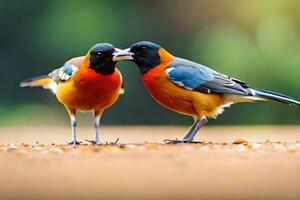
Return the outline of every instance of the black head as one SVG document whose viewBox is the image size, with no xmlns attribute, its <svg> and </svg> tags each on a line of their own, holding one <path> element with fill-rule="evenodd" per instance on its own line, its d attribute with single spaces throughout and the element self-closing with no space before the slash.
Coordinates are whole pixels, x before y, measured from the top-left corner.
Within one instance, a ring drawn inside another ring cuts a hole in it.
<svg viewBox="0 0 300 200">
<path fill-rule="evenodd" d="M 90 49 L 90 68 L 94 70 L 98 73 L 105 74 L 110 74 L 114 72 L 116 62 L 113 61 L 113 57 L 116 52 L 116 50 L 113 45 L 106 43 L 101 43 L 97 44 Z"/>
<path fill-rule="evenodd" d="M 165 62 L 169 62 L 173 60 L 173 56 L 164 49 L 159 45 L 151 42 L 145 41 L 134 43 L 130 48 L 117 52 L 113 59 L 115 61 L 127 60 L 131 60 L 136 63 L 139 68 L 141 73 L 144 74 L 154 68 Z"/>
<path fill-rule="evenodd" d="M 160 45 L 150 42 L 146 41 L 142 41 L 134 44 L 130 47 L 130 52 L 133 53 L 132 58 L 133 56 L 133 61 L 137 64 L 141 72 L 141 73 L 145 73 L 150 70 L 156 66 L 160 64 L 160 59 L 159 50 L 161 47 Z"/>
</svg>

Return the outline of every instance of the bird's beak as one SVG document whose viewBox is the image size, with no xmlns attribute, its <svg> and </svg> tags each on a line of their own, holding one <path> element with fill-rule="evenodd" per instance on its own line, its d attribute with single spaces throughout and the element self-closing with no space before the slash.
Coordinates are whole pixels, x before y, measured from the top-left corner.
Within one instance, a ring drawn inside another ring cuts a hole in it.
<svg viewBox="0 0 300 200">
<path fill-rule="evenodd" d="M 113 59 L 114 62 L 125 60 L 133 60 L 133 57 L 131 56 L 135 55 L 131 52 L 130 53 L 130 48 L 127 49 L 118 51 L 114 56 Z"/>
<path fill-rule="evenodd" d="M 115 53 L 116 53 L 120 51 L 121 51 L 123 50 L 119 48 L 115 48 Z"/>
<path fill-rule="evenodd" d="M 119 51 L 123 51 L 121 50 L 123 49 L 115 48 L 115 53 L 114 51 L 112 55 L 115 56 Z"/>
</svg>

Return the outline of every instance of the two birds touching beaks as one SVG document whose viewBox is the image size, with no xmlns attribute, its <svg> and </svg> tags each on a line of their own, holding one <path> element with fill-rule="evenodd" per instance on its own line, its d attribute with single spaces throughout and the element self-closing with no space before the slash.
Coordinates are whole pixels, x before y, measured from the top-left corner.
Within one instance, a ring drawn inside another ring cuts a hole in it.
<svg viewBox="0 0 300 200">
<path fill-rule="evenodd" d="M 104 110 L 112 106 L 117 100 L 119 96 L 124 91 L 122 79 L 122 75 L 116 67 L 117 62 L 126 60 L 134 62 L 138 67 L 140 71 L 143 84 L 153 98 L 161 105 L 169 109 L 181 114 L 192 116 L 195 120 L 193 125 L 183 139 L 165 140 L 166 143 L 176 144 L 193 142 L 195 136 L 201 127 L 207 123 L 207 118 L 215 118 L 222 113 L 225 107 L 229 107 L 231 104 L 243 102 L 266 101 L 275 101 L 291 105 L 300 105 L 300 102 L 288 96 L 270 91 L 252 88 L 242 81 L 237 79 L 232 78 L 200 64 L 174 56 L 159 45 L 148 41 L 141 41 L 130 46 L 130 48 L 123 50 L 116 48 L 112 44 L 102 43 L 97 44 L 90 49 L 85 56 L 77 57 L 66 62 L 62 67 L 55 70 L 48 75 L 36 77 L 25 81 L 21 83 L 21 87 L 31 86 L 30 87 L 40 86 L 51 90 L 56 96 L 59 102 L 63 104 L 68 112 L 71 120 L 72 134 L 72 139 L 69 144 L 80 144 L 76 138 L 76 111 L 90 111 L 94 113 L 95 139 L 89 142 L 100 145 L 100 137 L 99 132 L 100 120 Z"/>
</svg>

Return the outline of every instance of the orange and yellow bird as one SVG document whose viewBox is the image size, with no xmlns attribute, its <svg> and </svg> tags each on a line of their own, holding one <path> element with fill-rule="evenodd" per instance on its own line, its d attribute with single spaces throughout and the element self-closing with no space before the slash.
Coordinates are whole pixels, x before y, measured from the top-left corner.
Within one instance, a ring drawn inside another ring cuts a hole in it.
<svg viewBox="0 0 300 200">
<path fill-rule="evenodd" d="M 55 70 L 48 75 L 34 78 L 25 81 L 21 83 L 21 87 L 31 86 L 29 87 L 41 86 L 52 91 L 56 96 L 59 102 L 63 104 L 68 112 L 71 120 L 72 132 L 72 141 L 69 143 L 74 145 L 81 143 L 76 140 L 76 110 L 85 111 L 92 111 L 94 114 L 94 125 L 96 130 L 95 141 L 89 141 L 100 146 L 99 129 L 101 116 L 104 110 L 112 106 L 117 100 L 119 96 L 123 91 L 122 76 L 118 69 L 115 68 L 116 63 L 112 58 L 119 49 L 117 49 L 110 44 L 104 43 L 99 43 L 92 47 L 85 56 L 73 58 L 65 63 L 63 67 Z"/>
<path fill-rule="evenodd" d="M 144 41 L 133 44 L 130 48 L 118 52 L 114 58 L 115 61 L 126 60 L 131 60 L 136 63 L 141 73 L 141 77 L 144 85 L 152 97 L 163 106 L 182 114 L 192 116 L 196 121 L 183 139 L 169 140 L 164 140 L 168 143 L 184 143 L 193 142 L 194 137 L 201 127 L 207 123 L 207 118 L 215 118 L 222 113 L 225 107 L 229 107 L 232 103 L 247 102 L 253 102 L 257 100 L 268 101 L 270 100 L 293 105 L 300 105 L 300 102 L 288 96 L 273 92 L 259 89 L 250 88 L 246 83 L 223 74 L 197 63 L 184 59 L 176 57 L 172 55 L 159 45 L 151 42 Z"/>
</svg>

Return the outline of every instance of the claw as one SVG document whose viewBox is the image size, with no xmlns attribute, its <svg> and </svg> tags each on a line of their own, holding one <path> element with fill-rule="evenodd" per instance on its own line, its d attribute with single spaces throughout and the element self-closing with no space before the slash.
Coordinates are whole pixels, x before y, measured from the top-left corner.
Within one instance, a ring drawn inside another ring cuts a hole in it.
<svg viewBox="0 0 300 200">
<path fill-rule="evenodd" d="M 75 145 L 73 146 L 79 145 L 83 142 L 80 141 L 70 141 L 72 142 L 67 142 L 68 145 Z"/>
<path fill-rule="evenodd" d="M 166 139 L 163 141 L 167 144 L 180 144 L 187 143 L 200 144 L 204 142 L 199 141 L 195 141 L 187 139 L 177 139 L 177 138 L 174 140 Z"/>
<path fill-rule="evenodd" d="M 99 142 L 97 142 L 93 140 L 84 140 L 94 145 L 96 145 L 100 146 L 102 144 Z"/>
</svg>

